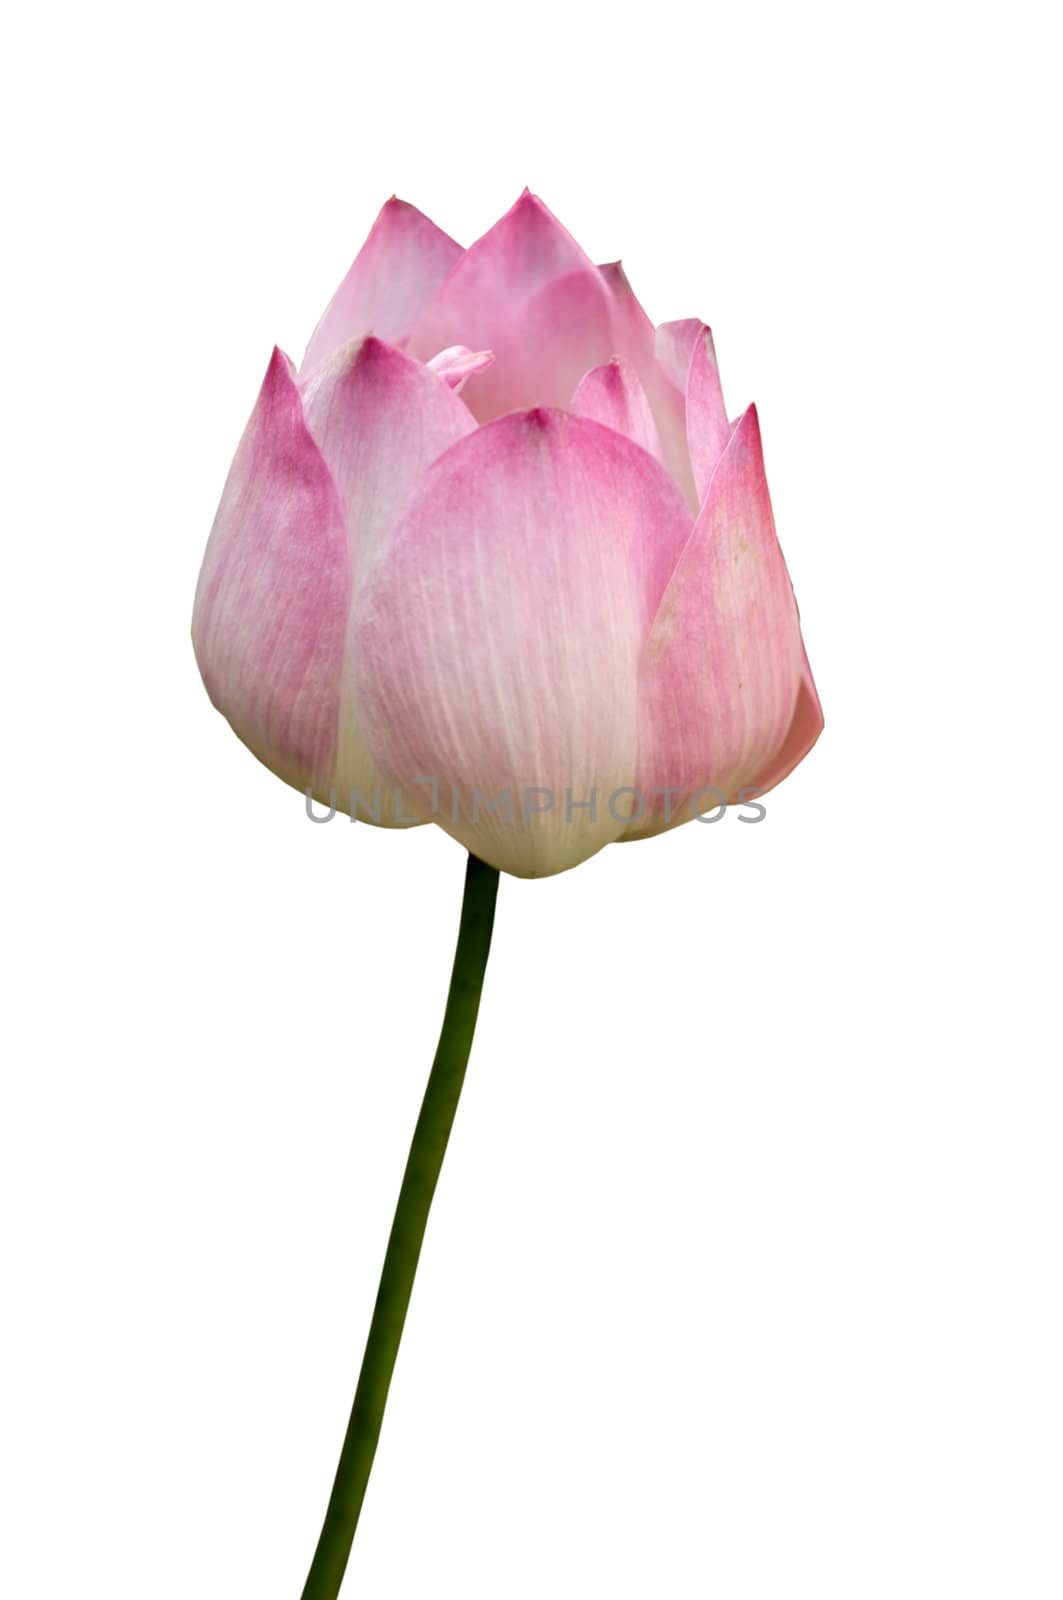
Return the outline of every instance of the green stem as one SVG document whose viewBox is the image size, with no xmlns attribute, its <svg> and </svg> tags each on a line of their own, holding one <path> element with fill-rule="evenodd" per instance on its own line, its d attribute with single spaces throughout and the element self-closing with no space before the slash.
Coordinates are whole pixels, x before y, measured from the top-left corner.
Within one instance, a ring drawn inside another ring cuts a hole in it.
<svg viewBox="0 0 1063 1600">
<path fill-rule="evenodd" d="M 371 1471 L 429 1213 L 463 1083 L 474 1032 L 490 945 L 499 873 L 470 854 L 467 865 L 462 911 L 449 993 L 437 1048 L 414 1134 L 393 1221 L 355 1397 L 323 1526 L 301 1600 L 337 1600 Z"/>
</svg>

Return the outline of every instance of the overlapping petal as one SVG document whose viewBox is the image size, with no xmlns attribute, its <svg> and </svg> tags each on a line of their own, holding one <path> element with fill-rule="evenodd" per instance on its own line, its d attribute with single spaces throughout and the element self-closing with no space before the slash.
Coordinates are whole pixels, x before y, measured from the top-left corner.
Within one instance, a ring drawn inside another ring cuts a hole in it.
<svg viewBox="0 0 1063 1600">
<path fill-rule="evenodd" d="M 619 262 L 597 268 L 540 201 L 528 193 L 467 252 L 410 205 L 389 201 L 312 337 L 300 378 L 277 351 L 229 475 L 201 572 L 193 622 L 195 651 L 211 697 L 249 747 L 287 782 L 386 824 L 408 825 L 411 809 L 435 820 L 482 858 L 523 877 L 565 870 L 616 838 L 639 838 L 781 781 L 812 747 L 824 723 L 767 497 L 756 411 L 728 423 L 711 333 L 697 318 L 652 327 Z"/>
<path fill-rule="evenodd" d="M 640 727 L 639 787 L 648 800 L 646 816 L 627 831 L 638 838 L 689 819 L 693 812 L 709 810 L 770 773 L 781 756 L 807 669 L 792 589 L 776 536 L 764 471 L 759 425 L 753 406 L 738 422 L 712 477 L 704 507 L 670 581 L 653 624 L 643 663 Z"/>
<path fill-rule="evenodd" d="M 192 632 L 197 660 L 210 697 L 240 737 L 265 764 L 295 787 L 328 788 L 335 762 L 345 633 L 350 591 L 350 562 L 343 510 L 331 474 L 306 425 L 290 362 L 276 350 L 227 479 L 205 555 L 196 594 Z"/>
<path fill-rule="evenodd" d="M 694 342 L 688 368 L 686 386 L 686 421 L 688 445 L 699 501 L 703 503 L 715 468 L 723 454 L 731 434 L 731 427 L 726 414 L 712 334 L 710 328 L 702 326 Z"/>
<path fill-rule="evenodd" d="M 494 355 L 492 351 L 471 351 L 463 345 L 456 345 L 439 352 L 426 363 L 429 369 L 441 376 L 451 388 L 460 393 L 469 378 L 484 370 L 493 363 Z"/>
<path fill-rule="evenodd" d="M 354 590 L 386 551 L 388 541 L 421 473 L 449 446 L 475 429 L 474 419 L 444 379 L 383 341 L 371 337 L 345 345 L 308 384 L 303 401 L 307 424 L 330 469 L 344 507 Z M 402 814 L 401 799 L 373 763 L 367 747 L 350 665 L 355 647 L 352 607 L 346 629 L 335 782 L 340 809 L 349 809 L 352 788 L 362 797 L 358 814 L 390 826 Z"/>
<path fill-rule="evenodd" d="M 462 248 L 413 206 L 392 197 L 382 208 L 366 241 L 322 317 L 310 341 L 301 369 L 306 375 L 327 360 L 332 353 L 351 340 L 372 333 L 392 343 L 402 339 L 432 299 L 462 253 Z"/>
<path fill-rule="evenodd" d="M 633 786 L 637 760 L 639 659 L 656 607 L 690 529 L 690 517 L 672 480 L 646 453 L 612 430 L 566 413 L 541 409 L 502 418 L 458 443 L 427 470 L 390 544 L 388 558 L 376 566 L 356 601 L 356 678 L 372 750 L 380 766 L 419 794 L 422 813 L 430 816 L 434 779 L 437 822 L 484 860 L 520 876 L 539 876 L 575 865 L 621 833 L 625 819 L 626 797 L 609 804 L 616 791 Z"/>
<path fill-rule="evenodd" d="M 444 378 L 386 342 L 372 336 L 344 345 L 307 384 L 302 398 L 306 422 L 330 469 L 345 508 L 356 582 L 381 552 L 421 473 L 449 446 L 476 428 L 475 420 Z"/>
<path fill-rule="evenodd" d="M 495 359 L 490 369 L 479 374 L 463 398 L 481 423 L 526 406 L 566 405 L 584 371 L 608 360 L 615 350 L 610 292 L 601 275 L 563 227 L 536 197 L 525 192 L 507 214 L 462 256 L 406 343 L 410 352 L 426 362 L 442 348 L 457 344 L 492 350 Z"/>
<path fill-rule="evenodd" d="M 660 366 L 685 399 L 690 363 L 695 344 L 705 325 L 697 317 L 664 322 L 656 328 L 654 336 L 655 353 Z"/>
<path fill-rule="evenodd" d="M 574 394 L 569 408 L 574 414 L 586 416 L 625 435 L 657 459 L 662 460 L 660 438 L 645 392 L 633 370 L 618 357 L 587 373 Z"/>
<path fill-rule="evenodd" d="M 621 263 L 617 261 L 601 266 L 599 270 L 611 290 L 615 332 L 614 347 L 633 367 L 647 394 L 659 433 L 664 461 L 692 509 L 698 504 L 687 446 L 685 412 L 686 361 L 678 374 L 669 362 L 661 359 L 654 327 L 637 298 Z"/>
<path fill-rule="evenodd" d="M 766 793 L 785 779 L 812 749 L 824 727 L 823 712 L 808 662 L 805 655 L 796 703 L 790 725 L 782 745 L 770 762 L 754 779 L 751 788 L 760 793 Z"/>
<path fill-rule="evenodd" d="M 670 381 L 683 395 L 682 423 L 696 504 L 702 505 L 714 469 L 732 432 L 725 410 L 711 329 L 697 319 L 682 319 L 660 325 L 656 330 L 655 345 L 658 362 Z"/>
</svg>

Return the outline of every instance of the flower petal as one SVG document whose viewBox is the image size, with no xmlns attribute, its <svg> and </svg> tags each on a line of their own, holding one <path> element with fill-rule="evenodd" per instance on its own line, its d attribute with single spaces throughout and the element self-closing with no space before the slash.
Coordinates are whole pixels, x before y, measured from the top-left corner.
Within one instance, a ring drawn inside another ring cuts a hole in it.
<svg viewBox="0 0 1063 1600">
<path fill-rule="evenodd" d="M 824 727 L 824 717 L 809 665 L 805 656 L 797 700 L 790 726 L 782 746 L 769 764 L 758 776 L 750 787 L 765 794 L 785 779 L 812 749 Z"/>
<path fill-rule="evenodd" d="M 713 809 L 720 800 L 699 791 L 710 787 L 728 800 L 753 783 L 779 758 L 791 724 L 805 667 L 796 604 L 776 535 L 764 473 L 759 426 L 754 406 L 739 421 L 714 474 L 705 505 L 679 561 L 652 626 L 643 665 L 638 786 L 648 802 L 645 818 L 633 822 L 628 837 L 641 837 L 689 819 L 694 812 Z"/>
<path fill-rule="evenodd" d="M 473 417 L 445 380 L 393 346 L 373 336 L 344 345 L 304 388 L 303 405 L 306 422 L 330 469 L 345 508 L 356 583 L 382 551 L 419 477 L 435 457 L 476 427 Z"/>
<path fill-rule="evenodd" d="M 484 370 L 494 362 L 494 352 L 487 350 L 472 352 L 464 345 L 455 345 L 441 351 L 426 363 L 427 367 L 445 380 L 449 387 L 460 393 L 469 377 Z"/>
<path fill-rule="evenodd" d="M 366 241 L 322 317 L 310 341 L 301 369 L 304 375 L 322 364 L 332 353 L 347 342 L 371 332 L 393 343 L 401 339 L 428 305 L 463 252 L 460 246 L 413 206 L 392 197 L 382 208 Z"/>
<path fill-rule="evenodd" d="M 408 350 L 426 362 L 440 349 L 458 343 L 494 351 L 495 363 L 471 385 L 467 401 L 478 420 L 487 421 L 508 411 L 534 405 L 565 404 L 585 370 L 608 359 L 614 350 L 609 292 L 594 265 L 538 198 L 525 192 L 511 210 L 464 254 L 443 285 L 435 301 L 409 337 Z"/>
<path fill-rule="evenodd" d="M 342 507 L 329 470 L 305 423 L 290 362 L 275 349 L 256 404 L 231 467 L 203 561 L 194 608 L 192 634 L 197 661 L 212 701 L 258 758 L 294 787 L 328 788 L 335 760 L 345 626 L 350 588 L 350 567 Z"/>
<path fill-rule="evenodd" d="M 568 407 L 574 414 L 586 416 L 623 434 L 658 459 L 662 460 L 660 439 L 645 392 L 633 370 L 616 356 L 611 361 L 588 372 L 579 385 Z"/>
<path fill-rule="evenodd" d="M 690 364 L 695 344 L 704 326 L 700 319 L 692 318 L 662 323 L 655 331 L 655 349 L 657 358 L 662 368 L 685 399 Z"/>
<path fill-rule="evenodd" d="M 637 748 L 638 666 L 651 618 L 691 524 L 681 497 L 664 470 L 622 436 L 591 421 L 554 410 L 506 416 L 458 443 L 427 471 L 391 543 L 388 560 L 377 565 L 358 598 L 356 675 L 375 759 L 413 792 L 409 802 L 430 817 L 433 797 L 417 778 L 435 779 L 438 823 L 483 860 L 520 876 L 541 876 L 574 866 L 620 834 L 629 802 L 623 795 L 611 811 L 609 798 L 634 782 Z"/>
<path fill-rule="evenodd" d="M 659 359 L 654 328 L 636 296 L 621 263 L 617 261 L 599 267 L 613 297 L 616 352 L 631 362 L 645 390 L 656 422 L 664 461 L 691 508 L 696 510 L 698 502 L 687 447 L 685 415 L 686 365 L 678 379 L 668 365 Z"/>
<path fill-rule="evenodd" d="M 375 562 L 383 557 L 398 520 L 421 474 L 445 449 L 475 429 L 475 420 L 444 379 L 383 341 L 370 337 L 345 345 L 307 385 L 303 402 L 307 424 L 331 471 L 345 512 L 354 590 L 362 583 Z M 343 671 L 335 781 L 340 809 L 348 809 L 352 787 L 364 796 L 366 818 L 391 826 L 402 813 L 390 786 L 369 757 L 351 670 Z M 348 620 L 344 661 L 351 662 L 354 650 L 353 620 Z"/>
<path fill-rule="evenodd" d="M 689 451 L 700 503 L 704 501 L 713 472 L 725 449 L 731 433 L 731 426 L 726 415 L 711 329 L 702 326 L 695 340 L 689 363 L 686 386 L 686 423 Z"/>
</svg>

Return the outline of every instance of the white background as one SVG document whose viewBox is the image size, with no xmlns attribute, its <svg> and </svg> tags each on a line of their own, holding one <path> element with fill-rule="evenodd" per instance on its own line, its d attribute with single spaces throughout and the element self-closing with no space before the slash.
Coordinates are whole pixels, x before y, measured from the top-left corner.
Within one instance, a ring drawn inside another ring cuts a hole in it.
<svg viewBox="0 0 1063 1600">
<path fill-rule="evenodd" d="M 1056 1600 L 1062 1591 L 1061 1085 L 1056 1024 L 1060 357 L 1053 65 L 1047 7 L 789 6 L 218 4 L 22 8 L 5 49 L 5 604 L 8 1004 L 3 1142 L 2 1593 L 14 1600 L 296 1600 L 316 1537 L 358 1366 L 386 1231 L 448 981 L 464 856 L 441 832 L 308 826 L 299 797 L 261 769 L 208 706 L 187 639 L 195 575 L 224 474 L 275 339 L 296 357 L 382 201 L 395 190 L 469 243 L 530 183 L 598 260 L 620 256 L 654 320 L 698 314 L 713 322 L 731 411 L 758 400 L 776 509 L 829 726 L 813 756 L 770 800 L 764 826 L 690 826 L 537 884 L 504 879 L 479 1036 L 435 1208 L 345 1596 L 382 1600 L 609 1596 L 611 1600 Z"/>
</svg>

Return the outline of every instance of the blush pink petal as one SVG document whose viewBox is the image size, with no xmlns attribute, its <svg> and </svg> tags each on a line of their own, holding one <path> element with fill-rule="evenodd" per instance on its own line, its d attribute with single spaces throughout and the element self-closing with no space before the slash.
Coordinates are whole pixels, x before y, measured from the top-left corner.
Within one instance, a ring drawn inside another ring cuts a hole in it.
<svg viewBox="0 0 1063 1600">
<path fill-rule="evenodd" d="M 780 754 L 792 723 L 805 668 L 796 604 L 774 528 L 755 408 L 750 407 L 736 426 L 711 481 L 707 499 L 662 600 L 650 634 L 643 665 L 640 725 L 639 786 L 648 799 L 647 816 L 629 828 L 627 837 L 641 837 L 689 819 L 694 812 L 712 810 L 720 800 L 701 790 L 713 789 L 728 800 L 770 770 Z"/>
<path fill-rule="evenodd" d="M 686 387 L 686 422 L 688 443 L 699 501 L 704 501 L 713 473 L 730 437 L 731 427 L 726 414 L 712 334 L 708 327 L 702 327 L 695 340 L 689 363 Z"/>
<path fill-rule="evenodd" d="M 463 439 L 427 470 L 391 543 L 387 561 L 378 564 L 356 600 L 357 682 L 377 763 L 415 788 L 414 805 L 430 817 L 432 794 L 417 778 L 436 779 L 437 822 L 479 857 L 518 876 L 541 876 L 572 867 L 621 834 L 629 801 L 622 795 L 610 811 L 610 796 L 634 783 L 637 755 L 639 662 L 651 619 L 690 528 L 690 517 L 674 484 L 658 464 L 624 437 L 582 417 L 541 409 L 505 417 Z M 585 806 L 594 790 L 595 815 Z"/>
<path fill-rule="evenodd" d="M 427 367 L 445 380 L 449 387 L 459 394 L 469 377 L 484 370 L 494 362 L 494 354 L 491 350 L 473 351 L 462 345 L 454 345 L 440 352 L 426 363 Z"/>
<path fill-rule="evenodd" d="M 385 203 L 367 239 L 321 319 L 309 343 L 301 370 L 305 375 L 323 363 L 339 347 L 370 332 L 392 343 L 402 339 L 430 302 L 462 254 L 462 248 L 413 206 L 394 198 Z"/>
<path fill-rule="evenodd" d="M 302 789 L 328 790 L 335 763 L 345 626 L 350 592 L 350 566 L 343 511 L 330 472 L 306 425 L 290 362 L 276 350 L 227 479 L 202 565 L 194 608 L 192 632 L 196 658 L 212 701 L 258 758 L 285 780 Z"/>
<path fill-rule="evenodd" d="M 655 358 L 653 325 L 637 298 L 620 261 L 598 265 L 598 271 L 610 294 L 614 313 L 616 351 L 634 368 L 641 380 Z"/>
<path fill-rule="evenodd" d="M 479 421 L 488 421 L 506 412 L 530 406 L 566 403 L 582 374 L 614 353 L 610 297 L 603 279 L 573 239 L 536 197 L 525 192 L 509 212 L 462 256 L 406 343 L 411 353 L 426 362 L 441 348 L 457 344 L 494 351 L 495 362 L 469 389 L 467 401 Z"/>
<path fill-rule="evenodd" d="M 599 270 L 611 292 L 615 331 L 614 348 L 634 369 L 646 393 L 655 419 L 662 450 L 662 458 L 692 509 L 696 510 L 698 502 L 687 447 L 685 412 L 686 370 L 684 365 L 680 379 L 658 356 L 654 327 L 634 292 L 621 263 L 617 262 L 601 265 Z"/>
<path fill-rule="evenodd" d="M 685 398 L 691 358 L 699 335 L 705 325 L 696 317 L 663 323 L 656 328 L 654 337 L 655 351 L 658 362 L 671 381 Z"/>
<path fill-rule="evenodd" d="M 494 369 L 479 379 L 464 398 L 481 422 L 515 410 L 529 409 L 536 405 L 566 407 L 585 372 L 609 359 L 613 347 L 609 300 L 600 280 L 580 270 L 552 280 L 514 310 L 500 337 Z"/>
<path fill-rule="evenodd" d="M 646 394 L 633 370 L 624 362 L 615 356 L 611 361 L 588 372 L 579 385 L 568 407 L 574 414 L 586 416 L 626 436 L 657 459 L 661 460 L 660 440 Z"/>
<path fill-rule="evenodd" d="M 302 400 L 307 424 L 332 474 L 345 512 L 350 564 L 355 592 L 377 560 L 386 558 L 388 542 L 421 474 L 445 449 L 475 429 L 474 419 L 444 379 L 380 339 L 369 337 L 342 347 L 308 384 Z M 356 647 L 352 610 L 346 630 L 335 783 L 341 809 L 349 809 L 351 789 L 357 789 L 366 801 L 359 814 L 391 826 L 401 814 L 391 785 L 370 758 L 350 667 Z"/>
<path fill-rule="evenodd" d="M 303 407 L 308 427 L 328 465 L 345 509 L 356 584 L 382 551 L 420 475 L 438 455 L 477 426 L 470 413 L 443 378 L 394 347 L 373 336 L 344 345 L 308 382 L 303 392 Z"/>
<path fill-rule="evenodd" d="M 782 746 L 765 769 L 758 774 L 750 787 L 762 793 L 766 793 L 785 779 L 812 749 L 824 727 L 824 719 L 818 695 L 806 657 L 804 663 L 795 709 Z"/>
</svg>

